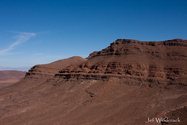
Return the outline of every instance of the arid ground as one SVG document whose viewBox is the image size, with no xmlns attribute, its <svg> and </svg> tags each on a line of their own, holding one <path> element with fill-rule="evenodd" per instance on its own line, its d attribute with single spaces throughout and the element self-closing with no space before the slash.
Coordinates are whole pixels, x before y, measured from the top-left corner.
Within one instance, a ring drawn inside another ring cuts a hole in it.
<svg viewBox="0 0 187 125">
<path fill-rule="evenodd" d="M 25 76 L 25 72 L 13 70 L 4 70 L 0 71 L 0 88 L 3 87 L 10 85 L 17 82 L 22 78 Z"/>
<path fill-rule="evenodd" d="M 0 121 L 1 125 L 159 125 L 163 124 L 176 125 L 187 125 L 187 40 L 178 39 L 156 42 L 143 42 L 135 40 L 122 39 L 118 39 L 103 50 L 91 53 L 89 57 L 85 59 L 77 56 L 61 60 L 59 60 L 49 64 L 33 66 L 20 81 L 12 85 L 0 89 Z"/>
</svg>

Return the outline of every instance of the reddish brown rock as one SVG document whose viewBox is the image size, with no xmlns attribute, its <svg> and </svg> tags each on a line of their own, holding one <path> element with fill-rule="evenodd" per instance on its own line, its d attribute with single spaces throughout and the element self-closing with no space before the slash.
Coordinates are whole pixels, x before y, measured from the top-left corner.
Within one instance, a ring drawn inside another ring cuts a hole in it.
<svg viewBox="0 0 187 125">
<path fill-rule="evenodd" d="M 90 53 L 88 57 L 85 59 L 89 59 L 95 56 L 95 54 L 96 56 L 99 51 L 95 51 L 91 53 Z"/>
<path fill-rule="evenodd" d="M 160 42 L 143 42 L 132 40 L 119 39 L 108 47 L 98 52 L 91 54 L 87 59 L 82 59 L 76 63 L 73 58 L 72 60 L 67 59 L 67 64 L 62 60 L 57 62 L 45 65 L 38 65 L 34 67 L 27 73 L 26 77 L 17 83 L 10 86 L 5 89 L 0 89 L 0 123 L 4 125 L 90 125 L 150 125 L 161 124 L 161 122 L 157 122 L 155 118 L 181 119 L 180 123 L 166 123 L 168 124 L 185 125 L 187 120 L 186 112 L 187 100 L 187 51 L 186 40 L 177 39 Z M 153 117 L 154 121 L 147 121 Z"/>
<path fill-rule="evenodd" d="M 63 76 L 63 73 L 66 77 L 64 78 L 73 78 L 77 77 L 77 79 L 100 79 L 114 77 L 123 78 L 130 77 L 135 79 L 139 78 L 140 79 L 147 79 L 149 82 L 149 79 L 154 79 L 154 82 L 161 84 L 160 81 L 163 81 L 163 84 L 167 83 L 168 84 L 176 84 L 187 85 L 187 41 L 185 40 L 177 39 L 165 41 L 157 42 L 144 42 L 133 40 L 119 39 L 113 43 L 108 47 L 98 52 L 95 52 L 89 56 L 88 60 L 79 65 L 71 65 L 67 68 L 63 69 L 57 74 L 54 76 Z M 153 82 L 153 80 L 150 81 Z M 148 82 L 143 82 L 146 83 Z"/>
<path fill-rule="evenodd" d="M 24 77 L 26 72 L 14 70 L 3 70 L 1 71 L 0 72 L 0 88 L 3 87 L 10 85 L 17 82 Z"/>
<path fill-rule="evenodd" d="M 37 78 L 44 77 L 53 77 L 57 72 L 58 74 L 59 70 L 64 68 L 70 65 L 75 64 L 79 64 L 87 60 L 83 58 L 78 56 L 75 56 L 70 58 L 60 60 L 47 64 L 40 65 L 36 65 L 33 67 L 26 73 L 26 77 L 33 77 Z"/>
</svg>

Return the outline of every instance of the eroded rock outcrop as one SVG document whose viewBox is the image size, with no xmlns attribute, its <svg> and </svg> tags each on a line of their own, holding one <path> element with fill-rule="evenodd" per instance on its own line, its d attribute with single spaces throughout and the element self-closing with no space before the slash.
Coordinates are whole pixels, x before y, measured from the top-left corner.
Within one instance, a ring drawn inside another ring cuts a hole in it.
<svg viewBox="0 0 187 125">
<path fill-rule="evenodd" d="M 105 49 L 91 54 L 87 60 L 79 57 L 62 60 L 46 65 L 38 65 L 32 68 L 27 74 L 25 78 L 14 84 L 4 89 L 0 88 L 0 123 L 4 125 L 21 125 L 19 124 L 44 125 L 60 124 L 67 125 L 80 125 L 84 124 L 95 125 L 132 125 L 157 124 L 161 124 L 161 120 L 159 123 L 153 118 L 159 118 L 180 119 L 180 124 L 186 125 L 187 121 L 186 113 L 187 101 L 187 88 L 186 83 L 187 67 L 186 54 L 187 56 L 186 41 L 178 39 L 161 42 L 143 42 L 132 40 L 118 40 Z M 147 123 L 149 118 L 152 118 L 156 121 Z M 79 60 L 77 64 L 75 60 Z"/>
<path fill-rule="evenodd" d="M 157 42 L 143 42 L 135 40 L 121 39 L 119 39 L 114 42 L 110 44 L 110 46 L 98 52 L 91 57 L 99 56 L 116 55 L 120 56 L 125 55 L 125 56 L 130 55 L 144 55 L 148 56 L 152 58 L 158 58 L 166 60 L 175 60 L 179 59 L 181 60 L 185 59 L 186 61 L 186 56 L 187 52 L 183 50 L 187 47 L 187 40 L 177 39 L 165 41 Z"/>
<path fill-rule="evenodd" d="M 148 79 L 146 80 L 152 79 L 166 82 L 166 80 L 168 84 L 180 84 L 187 85 L 187 44 L 186 40 L 177 39 L 159 42 L 142 42 L 134 40 L 119 39 L 113 43 L 108 47 L 98 52 L 94 52 L 94 53 L 90 55 L 88 60 L 79 65 L 71 65 L 59 71 L 60 72 L 54 76 L 61 77 L 67 79 L 100 79 L 113 77 L 124 78 L 129 77 L 133 78 Z"/>
<path fill-rule="evenodd" d="M 33 66 L 26 74 L 26 77 L 32 77 L 37 78 L 44 77 L 51 78 L 62 69 L 70 65 L 77 64 L 77 65 L 87 60 L 83 58 L 78 56 L 74 56 L 74 57 L 69 58 L 56 61 L 48 64 L 38 65 Z"/>
</svg>

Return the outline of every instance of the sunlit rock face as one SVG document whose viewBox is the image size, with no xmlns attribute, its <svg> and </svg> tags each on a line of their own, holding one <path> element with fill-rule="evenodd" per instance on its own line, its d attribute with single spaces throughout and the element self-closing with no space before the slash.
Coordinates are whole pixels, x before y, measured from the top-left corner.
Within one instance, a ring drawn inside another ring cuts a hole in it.
<svg viewBox="0 0 187 125">
<path fill-rule="evenodd" d="M 156 42 L 143 42 L 135 40 L 119 39 L 112 43 L 106 48 L 100 51 L 96 51 L 89 55 L 88 60 L 79 65 L 71 65 L 59 71 L 55 76 L 58 77 L 62 77 L 68 79 L 72 78 L 73 79 L 107 79 L 111 77 L 125 78 L 129 78 L 138 80 L 145 84 L 150 84 L 150 83 L 159 85 L 163 83 L 164 84 L 176 84 L 187 85 L 186 79 L 187 77 L 187 40 L 178 39 Z"/>
</svg>

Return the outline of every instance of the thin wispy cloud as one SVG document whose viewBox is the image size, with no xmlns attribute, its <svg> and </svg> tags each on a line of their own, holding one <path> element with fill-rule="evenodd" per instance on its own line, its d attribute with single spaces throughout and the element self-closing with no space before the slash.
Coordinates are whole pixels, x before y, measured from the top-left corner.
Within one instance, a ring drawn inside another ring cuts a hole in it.
<svg viewBox="0 0 187 125">
<path fill-rule="evenodd" d="M 17 40 L 12 44 L 10 46 L 3 50 L 0 50 L 0 55 L 4 55 L 8 54 L 9 51 L 15 48 L 15 46 L 16 46 L 27 41 L 28 40 L 32 37 L 36 36 L 36 34 L 34 33 L 20 32 L 15 32 L 13 33 L 17 33 L 20 34 L 16 36 Z"/>
<path fill-rule="evenodd" d="M 35 53 L 34 55 L 38 56 L 43 55 L 42 53 Z"/>
</svg>

